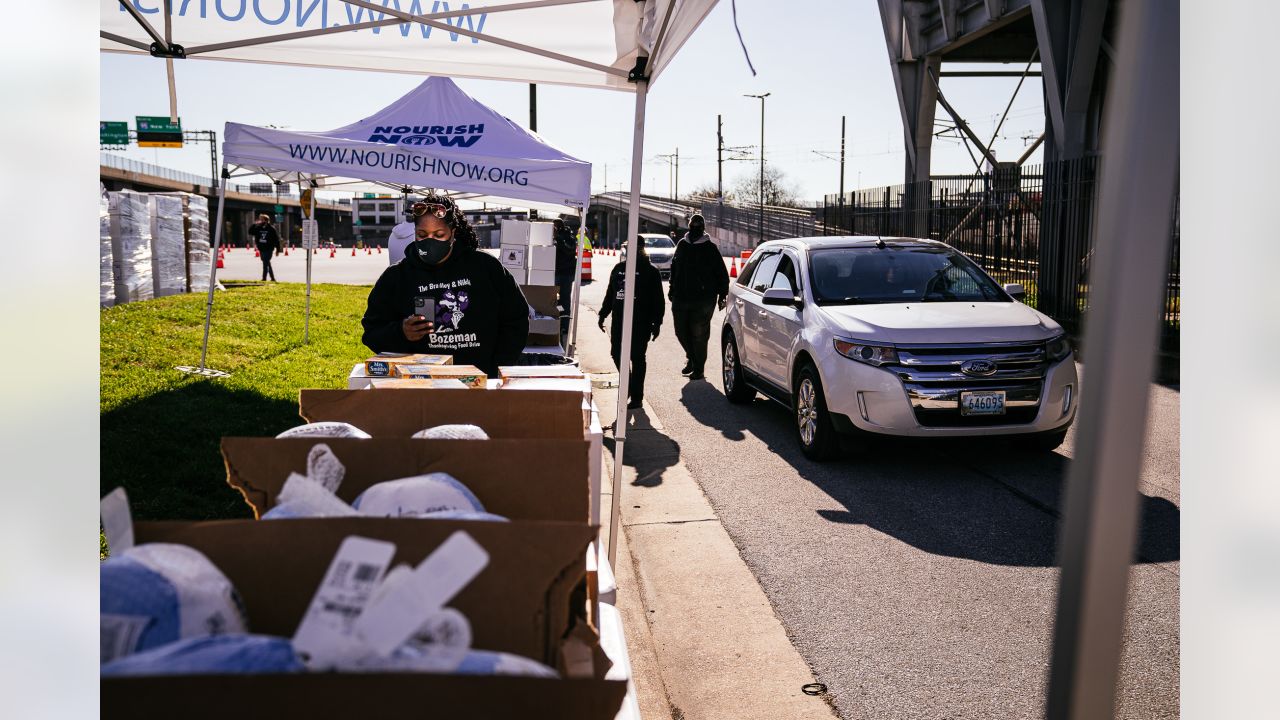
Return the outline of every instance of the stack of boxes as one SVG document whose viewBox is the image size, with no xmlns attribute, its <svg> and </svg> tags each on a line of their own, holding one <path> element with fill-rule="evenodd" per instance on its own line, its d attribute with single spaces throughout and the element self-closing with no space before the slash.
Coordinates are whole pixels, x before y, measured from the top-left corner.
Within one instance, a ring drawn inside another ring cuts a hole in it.
<svg viewBox="0 0 1280 720">
<path fill-rule="evenodd" d="M 552 237 L 552 224 L 547 222 L 532 222 L 516 220 L 502 220 L 500 260 L 521 285 L 544 286 L 555 286 L 555 249 Z"/>
</svg>

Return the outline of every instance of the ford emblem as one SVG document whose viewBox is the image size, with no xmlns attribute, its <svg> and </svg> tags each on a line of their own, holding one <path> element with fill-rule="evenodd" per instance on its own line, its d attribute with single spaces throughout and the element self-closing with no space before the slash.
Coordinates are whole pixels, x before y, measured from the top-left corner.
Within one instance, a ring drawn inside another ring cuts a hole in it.
<svg viewBox="0 0 1280 720">
<path fill-rule="evenodd" d="M 985 377 L 993 375 L 997 370 L 997 366 L 994 361 L 986 359 L 976 359 L 964 362 L 960 367 L 961 371 L 966 375 L 978 377 Z"/>
</svg>

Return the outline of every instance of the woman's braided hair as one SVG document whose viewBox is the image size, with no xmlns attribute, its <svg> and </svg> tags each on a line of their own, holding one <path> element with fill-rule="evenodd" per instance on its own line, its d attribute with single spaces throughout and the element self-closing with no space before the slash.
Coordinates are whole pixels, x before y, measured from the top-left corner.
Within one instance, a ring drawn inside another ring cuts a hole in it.
<svg viewBox="0 0 1280 720">
<path fill-rule="evenodd" d="M 455 244 L 473 251 L 478 248 L 478 240 L 476 235 L 465 216 L 450 197 L 430 193 L 422 201 L 414 203 L 410 209 L 415 222 L 425 215 L 433 214 L 444 222 L 452 230 Z"/>
</svg>

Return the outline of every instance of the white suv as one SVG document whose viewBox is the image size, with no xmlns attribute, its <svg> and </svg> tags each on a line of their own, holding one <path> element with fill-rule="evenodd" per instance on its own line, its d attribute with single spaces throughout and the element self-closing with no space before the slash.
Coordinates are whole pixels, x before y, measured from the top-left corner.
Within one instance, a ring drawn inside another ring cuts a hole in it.
<svg viewBox="0 0 1280 720">
<path fill-rule="evenodd" d="M 802 450 L 811 459 L 827 459 L 839 449 L 839 435 L 936 437 L 1019 435 L 1035 448 L 1050 450 L 1060 446 L 1075 415 L 1079 387 L 1072 349 L 1059 324 L 1017 300 L 1024 294 L 1020 285 L 1000 286 L 970 259 L 948 245 L 926 239 L 858 237 L 779 239 L 760 244 L 731 288 L 722 333 L 723 389 L 730 402 L 749 403 L 758 391 L 792 409 Z"/>
</svg>

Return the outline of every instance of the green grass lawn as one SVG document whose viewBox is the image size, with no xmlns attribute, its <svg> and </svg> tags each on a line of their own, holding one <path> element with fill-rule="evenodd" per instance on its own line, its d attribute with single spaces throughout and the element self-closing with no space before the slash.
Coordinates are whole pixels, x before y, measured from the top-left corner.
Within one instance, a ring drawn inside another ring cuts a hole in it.
<svg viewBox="0 0 1280 720">
<path fill-rule="evenodd" d="M 371 354 L 360 342 L 360 319 L 365 308 L 368 286 L 313 285 L 310 343 L 303 345 L 304 285 L 283 283 L 275 285 L 230 285 L 216 296 L 207 366 L 232 373 L 230 378 L 204 379 L 175 371 L 174 365 L 199 365 L 206 295 L 174 296 L 112 308 L 101 312 L 100 371 L 101 495 L 121 485 L 127 489 L 135 520 L 249 518 L 250 512 L 238 493 L 228 488 L 218 444 L 222 436 L 271 436 L 301 423 L 297 402 L 299 388 L 342 388 L 352 365 Z"/>
</svg>

